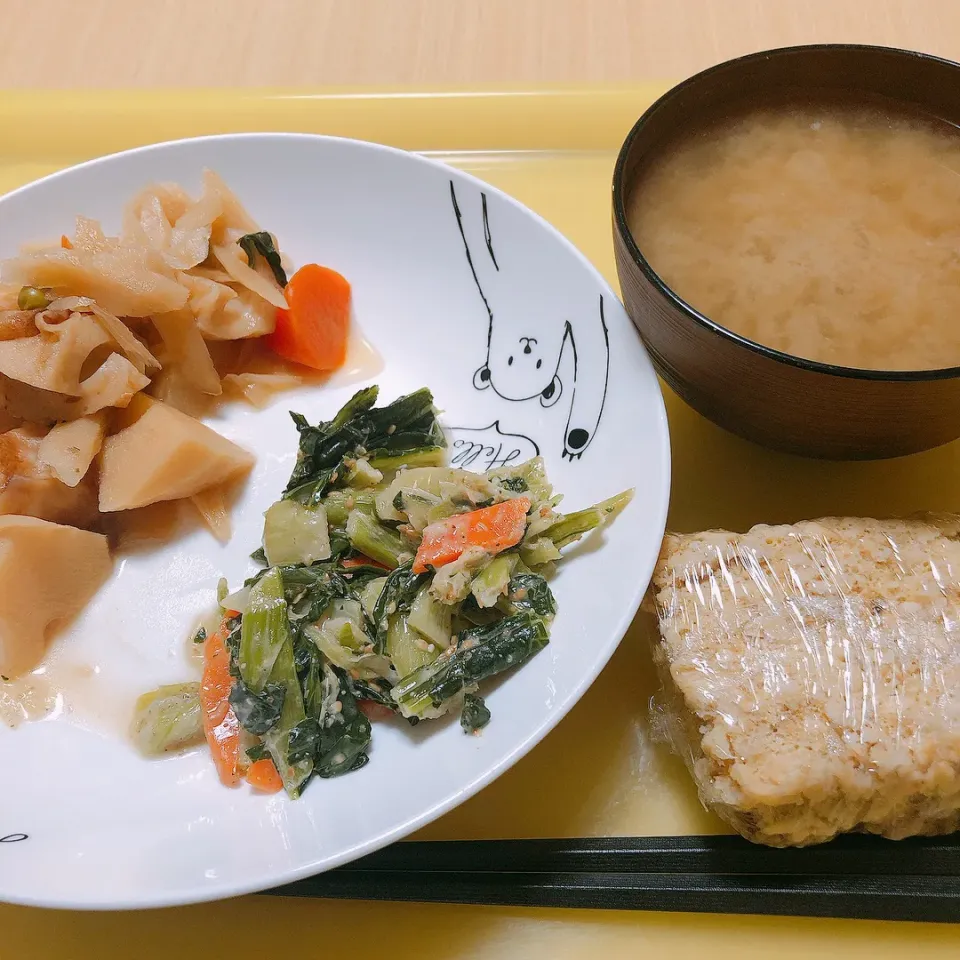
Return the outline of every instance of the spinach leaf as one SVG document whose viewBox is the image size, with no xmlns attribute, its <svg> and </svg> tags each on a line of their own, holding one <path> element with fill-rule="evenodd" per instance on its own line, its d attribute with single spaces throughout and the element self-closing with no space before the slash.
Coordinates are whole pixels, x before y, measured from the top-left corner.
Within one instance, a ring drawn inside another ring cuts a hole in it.
<svg viewBox="0 0 960 960">
<path fill-rule="evenodd" d="M 417 574 L 412 573 L 413 560 L 410 560 L 390 572 L 387 577 L 373 610 L 374 646 L 375 653 L 382 655 L 385 651 L 387 632 L 391 615 L 409 611 L 419 589 L 429 578 L 429 573 Z"/>
<path fill-rule="evenodd" d="M 261 547 L 249 555 L 251 559 L 262 566 L 267 566 L 267 561 L 264 549 Z"/>
<path fill-rule="evenodd" d="M 298 633 L 294 641 L 294 655 L 295 665 L 303 696 L 305 712 L 308 718 L 321 716 L 323 708 L 323 673 L 324 657 L 313 642 Z"/>
<path fill-rule="evenodd" d="M 285 287 L 288 281 L 282 265 L 280 256 L 269 233 L 264 231 L 244 235 L 237 242 L 245 253 L 251 267 L 255 267 L 255 259 L 258 254 L 264 258 L 281 288 Z"/>
<path fill-rule="evenodd" d="M 288 631 L 270 675 L 270 680 L 284 686 L 285 692 L 281 715 L 276 725 L 264 735 L 264 742 L 269 751 L 289 796 L 296 799 L 313 774 L 313 763 L 310 757 L 290 760 L 290 742 L 292 731 L 307 717 L 296 667 L 293 641 Z"/>
<path fill-rule="evenodd" d="M 307 717 L 292 729 L 288 743 L 288 757 L 292 764 L 313 758 L 316 753 L 320 738 L 320 721 L 315 717 Z"/>
<path fill-rule="evenodd" d="M 421 668 L 402 680 L 394 690 L 395 697 L 406 714 L 420 715 L 430 706 L 438 707 L 461 692 L 466 687 L 525 662 L 549 642 L 549 636 L 543 620 L 528 611 L 509 616 L 486 626 L 478 626 L 462 631 L 456 645 L 431 664 Z"/>
<path fill-rule="evenodd" d="M 340 562 L 341 557 L 350 550 L 350 544 L 343 538 L 332 536 L 331 545 L 334 556 L 330 560 L 320 561 L 310 565 L 298 564 L 283 566 L 279 568 L 290 619 L 291 630 L 295 638 L 299 635 L 299 626 L 314 622 L 320 618 L 334 599 L 359 599 L 358 590 L 369 581 L 383 576 L 383 569 L 371 566 L 344 568 Z M 269 571 L 264 570 L 245 581 L 245 586 L 253 586 Z M 372 637 L 374 631 L 371 623 L 369 631 Z"/>
<path fill-rule="evenodd" d="M 364 700 L 373 702 L 389 709 L 393 712 L 401 716 L 398 706 L 392 695 L 390 683 L 382 678 L 362 679 L 351 679 L 351 684 L 355 697 L 359 700 Z M 416 716 L 403 717 L 412 727 L 420 723 L 420 718 Z"/>
<path fill-rule="evenodd" d="M 250 733 L 259 736 L 271 730 L 277 723 L 281 716 L 286 690 L 281 683 L 267 683 L 261 693 L 255 693 L 239 678 L 234 681 L 229 696 L 229 701 L 241 726 Z"/>
<path fill-rule="evenodd" d="M 529 611 L 544 619 L 552 618 L 557 613 L 557 607 L 555 599 L 545 578 L 537 574 L 515 574 L 508 583 L 507 600 L 511 612 Z"/>
<path fill-rule="evenodd" d="M 247 757 L 252 763 L 262 759 L 271 757 L 269 751 L 264 744 L 258 742 L 249 747 L 245 752 Z"/>
<path fill-rule="evenodd" d="M 378 396 L 378 387 L 372 386 L 358 392 L 331 421 L 312 426 L 301 414 L 290 413 L 300 434 L 297 461 L 283 495 L 305 503 L 315 503 L 330 489 L 345 482 L 347 473 L 343 460 L 364 457 L 396 458 L 426 449 L 437 450 L 445 446 L 445 439 L 436 415 L 432 394 L 426 388 L 402 397 L 379 409 L 374 406 Z"/>
<path fill-rule="evenodd" d="M 352 679 L 352 686 L 355 697 L 360 700 L 367 700 L 396 711 L 397 706 L 390 693 L 391 688 L 389 683 L 381 678 L 372 678 L 368 679 Z"/>
<path fill-rule="evenodd" d="M 470 626 L 487 625 L 502 618 L 503 612 L 495 607 L 480 608 L 472 592 L 463 600 L 458 613 L 458 618 Z"/>
<path fill-rule="evenodd" d="M 339 700 L 340 710 L 329 714 L 325 717 L 318 750 L 313 764 L 319 777 L 334 777 L 362 766 L 367 762 L 366 752 L 371 740 L 370 722 L 361 712 L 350 686 L 350 680 L 346 673 L 333 667 L 328 667 L 336 676 L 340 686 Z"/>
<path fill-rule="evenodd" d="M 355 594 L 370 580 L 383 578 L 386 572 L 381 566 L 364 563 L 365 564 L 348 567 L 339 567 L 338 571 L 349 583 L 351 591 Z"/>
<path fill-rule="evenodd" d="M 306 617 L 311 623 L 320 617 L 333 599 L 351 597 L 351 586 L 338 564 L 327 560 L 308 565 L 302 564 L 285 565 L 279 568 L 286 602 L 293 623 Z M 253 586 L 270 571 L 264 570 L 245 581 L 245 586 Z"/>
<path fill-rule="evenodd" d="M 299 433 L 299 440 L 297 460 L 284 493 L 285 498 L 297 488 L 312 480 L 317 480 L 322 470 L 336 471 L 349 447 L 349 443 L 356 431 L 350 431 L 351 437 L 342 436 L 351 421 L 363 418 L 365 412 L 375 404 L 379 389 L 374 385 L 358 392 L 338 413 L 333 420 L 313 426 L 299 413 L 290 412 Z"/>
<path fill-rule="evenodd" d="M 325 719 L 319 747 L 315 759 L 315 769 L 318 776 L 328 778 L 359 768 L 367 762 L 366 751 L 371 743 L 371 724 L 357 705 L 347 674 L 330 666 L 339 681 L 339 696 L 340 710 L 329 714 Z"/>
<path fill-rule="evenodd" d="M 351 551 L 352 548 L 348 538 L 341 533 L 331 530 L 330 537 L 331 556 L 329 562 L 338 561 L 343 559 L 344 555 Z"/>
<path fill-rule="evenodd" d="M 528 491 L 528 484 L 526 479 L 522 476 L 504 477 L 498 481 L 501 487 L 512 492 L 522 493 Z"/>
<path fill-rule="evenodd" d="M 240 679 L 239 658 L 241 635 L 242 617 L 238 616 L 224 622 L 224 628 L 226 632 L 225 641 L 225 646 L 230 656 L 229 671 L 232 677 Z"/>
<path fill-rule="evenodd" d="M 312 716 L 299 723 L 291 733 L 289 744 L 289 758 L 303 760 L 313 757 L 314 774 L 323 778 L 331 778 L 359 768 L 367 763 L 366 751 L 371 741 L 371 725 L 358 707 L 347 674 L 325 663 L 324 668 L 324 683 L 336 685 L 336 699 L 322 716 Z"/>
<path fill-rule="evenodd" d="M 461 726 L 465 733 L 473 734 L 480 730 L 488 724 L 491 718 L 491 714 L 482 697 L 472 694 L 465 694 L 460 719 Z"/>
<path fill-rule="evenodd" d="M 317 506 L 322 500 L 327 491 L 338 478 L 339 464 L 338 467 L 320 470 L 308 480 L 292 488 L 288 488 L 283 494 L 283 499 L 290 499 L 309 507 Z"/>
<path fill-rule="evenodd" d="M 335 567 L 329 566 L 321 571 L 315 571 L 310 568 L 302 568 L 310 571 L 314 577 L 312 581 L 306 581 L 302 573 L 290 572 L 289 576 L 284 577 L 285 586 L 296 599 L 290 602 L 291 612 L 306 623 L 312 623 L 320 618 L 334 599 L 346 599 L 352 596 L 350 585 L 342 574 L 338 573 Z"/>
</svg>

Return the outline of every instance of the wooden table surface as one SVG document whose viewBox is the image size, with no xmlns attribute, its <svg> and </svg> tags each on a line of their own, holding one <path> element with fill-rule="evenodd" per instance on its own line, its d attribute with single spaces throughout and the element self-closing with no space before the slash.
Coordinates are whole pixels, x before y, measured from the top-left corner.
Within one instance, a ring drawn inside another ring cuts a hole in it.
<svg viewBox="0 0 960 960">
<path fill-rule="evenodd" d="M 894 44 L 960 59 L 960 5 L 953 0 L 161 0 L 0 0 L 3 28 L 0 44 L 0 87 L 251 86 L 303 86 L 470 85 L 495 82 L 518 83 L 616 82 L 680 78 L 714 62 L 756 49 L 807 42 L 837 41 Z"/>
</svg>

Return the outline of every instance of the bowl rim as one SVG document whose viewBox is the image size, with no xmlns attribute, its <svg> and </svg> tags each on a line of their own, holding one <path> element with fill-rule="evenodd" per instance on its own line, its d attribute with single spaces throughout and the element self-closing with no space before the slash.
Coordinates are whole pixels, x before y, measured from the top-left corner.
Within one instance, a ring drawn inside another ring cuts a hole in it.
<svg viewBox="0 0 960 960">
<path fill-rule="evenodd" d="M 633 125 L 620 148 L 614 169 L 612 187 L 614 223 L 620 239 L 625 245 L 633 261 L 650 284 L 675 308 L 706 331 L 768 359 L 812 373 L 848 379 L 884 382 L 930 382 L 960 377 L 960 365 L 926 370 L 883 370 L 852 367 L 807 359 L 772 348 L 739 334 L 709 318 L 679 296 L 654 270 L 640 249 L 627 222 L 624 198 L 624 185 L 626 161 L 635 141 L 651 117 L 669 105 L 683 91 L 708 79 L 714 74 L 756 61 L 797 55 L 811 51 L 878 52 L 921 61 L 931 61 L 960 72 L 960 62 L 913 50 L 879 45 L 846 43 L 821 43 L 788 46 L 755 52 L 727 60 L 698 72 L 672 87 L 649 106 Z"/>
</svg>

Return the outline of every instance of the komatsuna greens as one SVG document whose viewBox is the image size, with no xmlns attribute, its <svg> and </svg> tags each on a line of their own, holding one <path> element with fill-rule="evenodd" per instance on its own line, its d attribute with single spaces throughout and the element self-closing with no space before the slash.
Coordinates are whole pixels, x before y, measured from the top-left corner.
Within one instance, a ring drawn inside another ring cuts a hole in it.
<svg viewBox="0 0 960 960">
<path fill-rule="evenodd" d="M 209 663 L 218 648 L 229 656 L 229 683 L 216 686 L 206 674 L 201 682 L 161 688 L 139 700 L 135 727 L 141 748 L 154 754 L 206 741 L 234 780 L 248 768 L 258 767 L 257 785 L 269 781 L 296 798 L 312 779 L 338 776 L 365 766 L 373 734 L 369 716 L 391 716 L 413 724 L 458 712 L 463 730 L 474 735 L 495 719 L 478 691 L 485 680 L 523 665 L 547 644 L 557 605 L 547 579 L 563 548 L 614 517 L 631 499 L 632 490 L 564 516 L 540 458 L 480 474 L 444 466 L 445 440 L 430 391 L 424 388 L 377 408 L 378 387 L 361 389 L 331 420 L 313 424 L 299 414 L 291 414 L 298 433 L 297 461 L 279 501 L 266 512 L 262 545 L 251 556 L 260 569 L 232 594 L 221 590 L 219 624 L 194 633 Z M 270 245 L 260 235 L 249 238 L 250 249 L 271 262 Z M 211 735 L 209 716 L 224 717 Z"/>
</svg>

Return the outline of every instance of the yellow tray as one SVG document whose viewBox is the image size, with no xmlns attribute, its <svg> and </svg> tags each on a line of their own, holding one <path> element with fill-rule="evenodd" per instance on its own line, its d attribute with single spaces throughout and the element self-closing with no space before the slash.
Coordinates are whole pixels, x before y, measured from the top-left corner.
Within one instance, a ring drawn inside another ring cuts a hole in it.
<svg viewBox="0 0 960 960">
<path fill-rule="evenodd" d="M 0 192 L 92 156 L 156 141 L 204 134 L 259 130 L 303 131 L 357 137 L 433 154 L 508 191 L 556 225 L 616 284 L 610 232 L 610 178 L 616 150 L 635 118 L 665 87 L 648 85 L 626 89 L 391 93 L 199 92 L 157 93 L 29 92 L 0 95 L 0 127 L 8 132 L 0 149 Z M 504 957 L 544 958 L 633 957 L 647 951 L 668 950 L 672 956 L 723 958 L 841 956 L 846 960 L 958 955 L 960 928 L 932 925 L 614 912 L 583 912 L 288 900 L 258 897 L 177 910 L 109 915 L 38 911 L 0 905 L 0 959 L 83 960 L 87 958 L 272 957 L 292 949 L 303 960 L 339 951 L 364 955 L 383 952 L 398 960 Z M 578 706 L 534 752 L 488 789 L 419 834 L 430 839 L 721 832 L 722 826 L 702 811 L 681 764 L 649 741 L 644 712 L 653 682 L 645 623 L 638 619 L 608 668 Z M 675 458 L 671 528 L 685 530 L 721 525 L 742 528 L 758 521 L 785 521 L 832 513 L 880 514 L 915 510 L 960 508 L 955 477 L 960 444 L 898 462 L 835 465 L 804 461 L 762 451 L 709 425 L 666 391 Z M 49 787 L 62 793 L 65 812 L 69 810 L 69 784 L 58 784 L 54 773 Z"/>
</svg>

